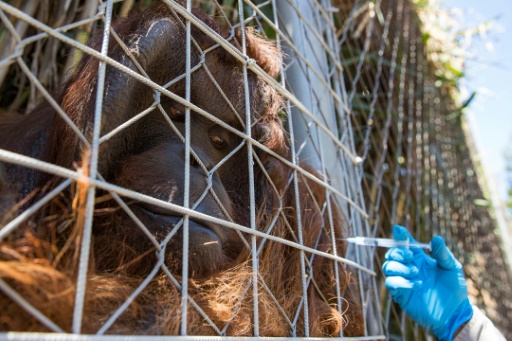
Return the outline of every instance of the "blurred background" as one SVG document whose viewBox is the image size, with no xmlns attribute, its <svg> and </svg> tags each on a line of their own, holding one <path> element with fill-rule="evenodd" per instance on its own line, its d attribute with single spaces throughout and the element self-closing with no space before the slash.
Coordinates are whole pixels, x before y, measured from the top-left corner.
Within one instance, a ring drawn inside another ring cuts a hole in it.
<svg viewBox="0 0 512 341">
<path fill-rule="evenodd" d="M 512 230 L 511 216 L 512 210 L 512 111 L 509 102 L 512 92 L 512 21 L 512 2 L 505 0 L 478 1 L 474 0 L 444 0 L 440 4 L 452 14 L 459 26 L 458 37 L 466 47 L 466 59 L 463 71 L 464 75 L 460 81 L 461 96 L 468 98 L 474 93 L 475 97 L 467 108 L 466 113 L 484 168 L 489 185 L 493 192 L 489 199 L 496 208 L 498 219 L 504 224 L 508 225 L 509 235 Z"/>
</svg>

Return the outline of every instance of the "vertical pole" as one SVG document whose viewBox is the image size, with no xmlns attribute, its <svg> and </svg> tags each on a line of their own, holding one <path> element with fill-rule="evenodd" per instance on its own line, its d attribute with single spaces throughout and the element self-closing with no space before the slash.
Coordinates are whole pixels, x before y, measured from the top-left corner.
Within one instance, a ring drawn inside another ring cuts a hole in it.
<svg viewBox="0 0 512 341">
<path fill-rule="evenodd" d="M 319 14 L 314 0 L 284 0 L 277 2 L 278 10 L 284 32 L 288 33 L 296 51 L 306 59 L 304 60 L 290 47 L 283 43 L 283 49 L 288 57 L 286 62 L 289 66 L 286 71 L 286 76 L 290 90 L 325 126 L 330 128 L 334 135 L 338 137 L 338 131 L 333 97 L 326 84 L 330 84 L 330 71 L 325 48 L 314 34 L 310 32 L 312 28 L 322 35 L 325 30 L 322 23 L 325 19 Z M 326 155 L 335 156 L 339 151 L 333 141 L 324 133 L 315 127 L 313 122 L 302 115 L 298 109 L 292 108 L 291 114 L 294 119 L 293 127 L 295 134 L 295 144 L 299 160 L 307 160 L 308 164 L 318 170 L 322 169 L 319 151 L 314 148 L 318 146 L 319 139 L 322 139 L 323 148 Z M 339 171 L 339 164 L 336 157 L 329 157 L 324 160 L 326 169 L 329 174 L 331 184 L 336 188 L 341 188 L 343 183 Z M 325 83 L 318 77 L 324 78 Z"/>
<path fill-rule="evenodd" d="M 188 272 L 189 250 L 189 215 L 184 215 L 183 232 L 182 278 L 181 299 L 182 306 L 180 332 L 182 336 L 187 335 L 187 320 L 188 298 Z M 184 208 L 190 208 L 190 173 L 191 137 L 191 114 L 190 107 L 186 107 L 185 112 L 185 140 L 184 185 Z M 185 100 L 189 103 L 191 99 L 191 24 L 190 20 L 186 20 L 186 76 L 185 80 L 186 84 L 185 95 Z M 192 8 L 191 0 L 187 0 L 186 7 L 187 11 L 191 12 Z"/>
<path fill-rule="evenodd" d="M 255 194 L 254 173 L 254 161 L 253 156 L 252 133 L 251 129 L 252 125 L 251 100 L 250 95 L 248 70 L 246 64 L 243 67 L 244 92 L 245 98 L 245 132 L 247 136 L 247 151 L 249 183 L 250 205 L 250 229 L 257 230 L 256 221 Z M 259 265 L 257 247 L 257 241 L 256 236 L 251 235 L 252 274 L 253 304 L 253 321 L 254 325 L 253 336 L 259 336 L 259 324 L 258 279 Z M 245 56 L 247 52 L 245 29 L 244 4 L 244 0 L 239 0 L 238 5 L 241 26 L 240 24 L 242 43 L 242 51 Z"/>
<path fill-rule="evenodd" d="M 91 242 L 95 199 L 95 187 L 90 185 L 88 191 L 86 200 L 84 228 L 82 235 L 81 251 L 79 262 L 79 271 L 77 280 L 75 302 L 72 326 L 72 332 L 76 334 L 80 334 L 81 330 L 84 303 Z M 106 68 L 106 63 L 101 61 L 99 63 L 96 100 L 92 141 L 90 155 L 89 178 L 93 179 L 97 179 L 97 172 L 99 153 L 99 141 L 101 124 Z M 113 4 L 113 0 L 109 0 L 106 5 L 105 21 L 101 53 L 102 55 L 107 56 L 108 50 Z"/>
</svg>

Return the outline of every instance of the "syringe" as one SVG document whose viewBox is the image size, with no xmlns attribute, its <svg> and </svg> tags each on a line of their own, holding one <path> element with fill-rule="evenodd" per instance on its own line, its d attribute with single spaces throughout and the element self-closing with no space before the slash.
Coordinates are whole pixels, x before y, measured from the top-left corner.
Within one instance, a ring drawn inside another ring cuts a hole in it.
<svg viewBox="0 0 512 341">
<path fill-rule="evenodd" d="M 405 241 L 399 241 L 392 239 L 381 238 L 363 237 L 349 237 L 351 238 L 346 238 L 347 242 L 359 245 L 390 248 L 393 247 L 400 247 L 398 246 L 407 247 L 412 247 L 426 249 L 431 250 L 431 246 L 430 243 L 424 243 Z"/>
</svg>

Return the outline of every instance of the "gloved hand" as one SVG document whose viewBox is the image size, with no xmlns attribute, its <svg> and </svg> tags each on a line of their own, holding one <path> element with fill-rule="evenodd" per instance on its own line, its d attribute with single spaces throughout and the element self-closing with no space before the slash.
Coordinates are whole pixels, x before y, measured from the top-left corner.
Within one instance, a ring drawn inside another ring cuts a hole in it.
<svg viewBox="0 0 512 341">
<path fill-rule="evenodd" d="M 386 277 L 385 284 L 394 301 L 398 303 L 401 307 L 412 319 L 425 328 L 430 330 L 441 340 L 452 340 L 455 332 L 464 323 L 471 319 L 473 310 L 468 298 L 467 288 L 461 264 L 456 259 L 446 245 L 442 237 L 437 236 L 432 239 L 431 246 L 431 258 L 421 248 L 411 248 L 397 247 L 389 249 L 385 256 L 387 261 L 383 264 L 383 270 Z M 414 239 L 406 228 L 396 225 L 393 229 L 394 239 L 404 241 L 408 239 L 411 243 Z"/>
</svg>

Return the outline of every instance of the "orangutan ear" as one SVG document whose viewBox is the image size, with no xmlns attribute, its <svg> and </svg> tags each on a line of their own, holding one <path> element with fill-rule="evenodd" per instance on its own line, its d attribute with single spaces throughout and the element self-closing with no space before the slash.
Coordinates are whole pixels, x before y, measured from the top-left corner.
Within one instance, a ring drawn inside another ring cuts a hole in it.
<svg viewBox="0 0 512 341">
<path fill-rule="evenodd" d="M 257 33 L 253 27 L 247 27 L 245 31 L 246 52 L 249 57 L 255 60 L 258 65 L 272 77 L 277 77 L 281 70 L 283 61 L 281 51 L 278 50 L 274 42 L 268 40 Z M 237 30 L 235 36 L 237 41 L 241 46 L 242 42 L 242 35 L 240 30 Z"/>
</svg>

